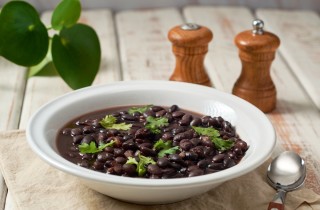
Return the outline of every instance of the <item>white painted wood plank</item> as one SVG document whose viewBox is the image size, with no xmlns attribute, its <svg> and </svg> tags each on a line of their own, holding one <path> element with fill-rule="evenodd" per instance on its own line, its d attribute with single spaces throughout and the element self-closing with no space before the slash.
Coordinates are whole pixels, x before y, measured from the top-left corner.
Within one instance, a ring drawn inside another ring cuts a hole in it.
<svg viewBox="0 0 320 210">
<path fill-rule="evenodd" d="M 117 31 L 118 32 L 122 67 L 124 80 L 140 80 L 147 79 L 168 80 L 175 66 L 175 59 L 171 49 L 171 42 L 168 40 L 167 35 L 168 31 L 173 27 L 182 23 L 182 19 L 180 13 L 175 9 L 166 9 L 162 10 L 147 10 L 129 11 L 121 12 L 116 15 Z"/>
<path fill-rule="evenodd" d="M 99 84 L 103 84 L 114 81 L 120 80 L 120 67 L 119 63 L 116 38 L 112 13 L 108 10 L 98 10 L 94 11 L 84 11 L 80 21 L 92 26 L 96 31 L 100 40 L 102 55 L 100 69 L 98 74 L 94 82 L 94 85 Z M 71 90 L 63 81 L 60 77 L 33 77 L 28 80 L 20 125 L 20 130 L 25 128 L 30 117 L 40 106 L 58 96 L 71 91 Z M 51 12 L 46 12 L 43 16 L 44 22 L 48 23 L 50 22 Z"/>
<path fill-rule="evenodd" d="M 0 131 L 14 129 L 18 128 L 19 121 L 21 112 L 21 109 L 26 82 L 26 68 L 18 66 L 8 61 L 1 57 L 0 60 L 0 99 L 1 103 L 0 126 Z M 5 200 L 7 193 L 7 188 L 3 179 L 3 178 L 0 172 L 0 209 L 2 209 L 5 204 Z"/>
<path fill-rule="evenodd" d="M 315 12 L 268 10 L 257 10 L 257 16 L 265 21 L 266 28 L 278 35 L 280 37 L 281 41 L 280 51 L 283 55 L 301 83 L 319 109 L 320 109 L 320 35 L 320 17 Z"/>
<path fill-rule="evenodd" d="M 271 74 L 277 90 L 277 109 L 268 115 L 276 130 L 278 141 L 273 156 L 277 155 L 284 150 L 293 150 L 299 153 L 306 159 L 308 171 L 306 186 L 313 189 L 320 194 L 320 147 L 318 147 L 320 134 L 319 128 L 320 122 L 320 114 L 291 71 L 284 60 L 278 54 L 272 65 Z M 224 7 L 220 8 L 206 7 L 186 7 L 184 11 L 187 21 L 201 24 L 206 26 L 213 30 L 215 37 L 210 47 L 205 64 L 213 82 L 217 88 L 230 93 L 234 84 L 240 73 L 241 65 L 238 55 L 238 51 L 233 42 L 235 35 L 241 31 L 250 29 L 251 23 L 253 17 L 247 9 L 239 8 L 228 8 Z"/>
</svg>

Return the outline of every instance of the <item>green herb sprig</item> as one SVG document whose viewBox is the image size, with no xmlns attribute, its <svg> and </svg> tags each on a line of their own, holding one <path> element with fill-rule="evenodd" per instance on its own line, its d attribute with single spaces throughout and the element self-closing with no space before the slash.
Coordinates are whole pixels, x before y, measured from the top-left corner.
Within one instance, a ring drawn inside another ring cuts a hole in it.
<svg viewBox="0 0 320 210">
<path fill-rule="evenodd" d="M 104 128 L 108 129 L 125 130 L 129 130 L 132 126 L 132 124 L 119 123 L 119 124 L 116 123 L 117 119 L 114 116 L 110 115 L 106 115 L 105 118 L 104 118 L 99 122 Z"/>
<path fill-rule="evenodd" d="M 220 136 L 220 135 L 219 131 L 211 127 L 206 128 L 193 126 L 192 128 L 200 135 L 204 135 L 209 137 L 214 144 L 217 149 L 222 151 L 230 149 L 234 144 L 234 142 L 229 140 L 223 140 Z"/>
<path fill-rule="evenodd" d="M 113 146 L 115 142 L 113 139 L 112 141 L 109 141 L 111 142 L 105 144 L 101 144 L 97 147 L 95 142 L 91 141 L 90 144 L 84 143 L 83 143 L 78 146 L 80 153 L 85 154 L 92 154 L 97 153 L 102 151 L 107 147 L 113 147 Z"/>
<path fill-rule="evenodd" d="M 134 114 L 136 112 L 143 114 L 144 113 L 151 107 L 153 106 L 151 105 L 145 105 L 147 106 L 139 107 L 131 107 L 128 111 L 129 114 Z"/>
<path fill-rule="evenodd" d="M 149 116 L 146 118 L 147 124 L 144 126 L 148 129 L 153 133 L 155 134 L 159 134 L 161 132 L 159 128 L 169 125 L 168 120 L 168 119 L 164 117 L 157 118 L 151 117 L 153 116 Z"/>
<path fill-rule="evenodd" d="M 0 15 L 0 55 L 12 62 L 18 65 L 30 67 L 29 76 L 42 75 L 59 74 L 64 81 L 73 89 L 76 89 L 91 85 L 99 69 L 101 57 L 101 52 L 99 39 L 94 29 L 87 25 L 78 23 L 81 12 L 81 5 L 80 0 L 62 0 L 54 10 L 51 19 L 51 26 L 46 27 L 41 20 L 37 11 L 32 5 L 24 1 L 10 1 L 3 6 Z M 48 30 L 54 31 L 54 35 L 50 38 Z"/>
<path fill-rule="evenodd" d="M 143 156 L 144 155 L 139 154 L 139 162 L 134 158 L 133 157 L 129 157 L 126 163 L 127 164 L 133 164 L 137 166 L 136 171 L 140 177 L 145 175 L 147 171 L 146 167 L 150 164 L 156 164 L 156 163 L 152 158 Z"/>
<path fill-rule="evenodd" d="M 172 141 L 164 141 L 161 139 L 160 139 L 154 144 L 153 148 L 157 150 L 161 150 L 158 153 L 158 157 L 160 158 L 165 156 L 167 154 L 174 154 L 180 149 L 179 146 L 177 146 L 173 147 L 172 145 Z"/>
</svg>

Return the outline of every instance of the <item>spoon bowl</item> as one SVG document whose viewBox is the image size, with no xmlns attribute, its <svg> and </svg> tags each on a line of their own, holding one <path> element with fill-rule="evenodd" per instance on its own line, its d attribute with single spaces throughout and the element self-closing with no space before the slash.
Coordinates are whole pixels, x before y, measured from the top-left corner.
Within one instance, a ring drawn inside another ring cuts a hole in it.
<svg viewBox="0 0 320 210">
<path fill-rule="evenodd" d="M 285 196 L 286 192 L 294 190 L 302 186 L 306 177 L 306 168 L 304 160 L 300 156 L 294 152 L 290 151 L 285 151 L 275 158 L 268 167 L 267 176 L 268 183 L 274 188 L 277 189 L 277 193 L 274 198 L 272 202 L 270 202 L 268 209 L 278 209 L 280 210 L 284 209 L 284 204 Z"/>
</svg>

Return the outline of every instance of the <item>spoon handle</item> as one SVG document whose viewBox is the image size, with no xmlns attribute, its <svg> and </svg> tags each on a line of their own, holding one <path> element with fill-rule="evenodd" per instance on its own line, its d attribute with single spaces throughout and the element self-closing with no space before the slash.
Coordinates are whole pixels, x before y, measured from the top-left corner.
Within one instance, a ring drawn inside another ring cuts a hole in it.
<svg viewBox="0 0 320 210">
<path fill-rule="evenodd" d="M 268 210 L 284 210 L 284 204 L 276 203 L 274 202 L 270 202 L 268 208 Z"/>
<path fill-rule="evenodd" d="M 278 190 L 272 201 L 269 203 L 268 210 L 284 210 L 284 201 L 285 199 L 286 191 L 279 189 Z"/>
</svg>

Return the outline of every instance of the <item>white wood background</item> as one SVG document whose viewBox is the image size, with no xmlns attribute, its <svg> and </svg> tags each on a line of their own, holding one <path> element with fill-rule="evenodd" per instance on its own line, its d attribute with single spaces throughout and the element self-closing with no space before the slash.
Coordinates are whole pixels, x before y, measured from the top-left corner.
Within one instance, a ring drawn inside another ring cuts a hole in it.
<svg viewBox="0 0 320 210">
<path fill-rule="evenodd" d="M 313 12 L 266 10 L 258 10 L 253 14 L 248 8 L 238 7 L 188 6 L 181 11 L 176 8 L 126 11 L 117 12 L 114 17 L 110 10 L 104 9 L 84 12 L 80 20 L 94 27 L 100 38 L 102 49 L 102 61 L 100 70 L 94 84 L 103 84 L 119 80 L 154 79 L 167 80 L 172 72 L 175 64 L 174 56 L 171 51 L 171 44 L 167 38 L 167 33 L 170 28 L 186 21 L 202 24 L 210 28 L 214 34 L 214 38 L 209 47 L 209 51 L 206 57 L 205 65 L 215 87 L 220 90 L 230 93 L 233 85 L 240 72 L 241 66 L 237 50 L 233 42 L 235 35 L 240 32 L 251 28 L 251 22 L 255 15 L 262 17 L 266 24 L 266 29 L 278 35 L 281 40 L 281 45 L 272 66 L 271 73 L 278 92 L 277 109 L 268 115 L 277 132 L 278 141 L 273 157 L 284 150 L 293 150 L 299 153 L 306 159 L 308 172 L 306 186 L 320 194 L 320 149 L 319 145 L 320 133 L 319 90 L 320 80 L 319 69 L 320 51 L 319 16 Z M 0 59 L 0 95 L 1 103 L 0 130 L 24 129 L 30 116 L 43 104 L 64 93 L 71 91 L 59 77 L 36 77 L 26 80 L 26 69 L 11 64 L 3 59 Z M 0 210 L 4 203 L 4 199 L 6 195 L 6 188 L 2 178 L 0 176 Z M 15 208 L 9 191 L 6 201 L 5 210 L 11 210 Z M 43 13 L 44 22 L 49 22 L 50 13 Z M 308 31 L 307 36 L 302 31 Z M 299 30 L 301 26 L 304 30 Z"/>
</svg>

